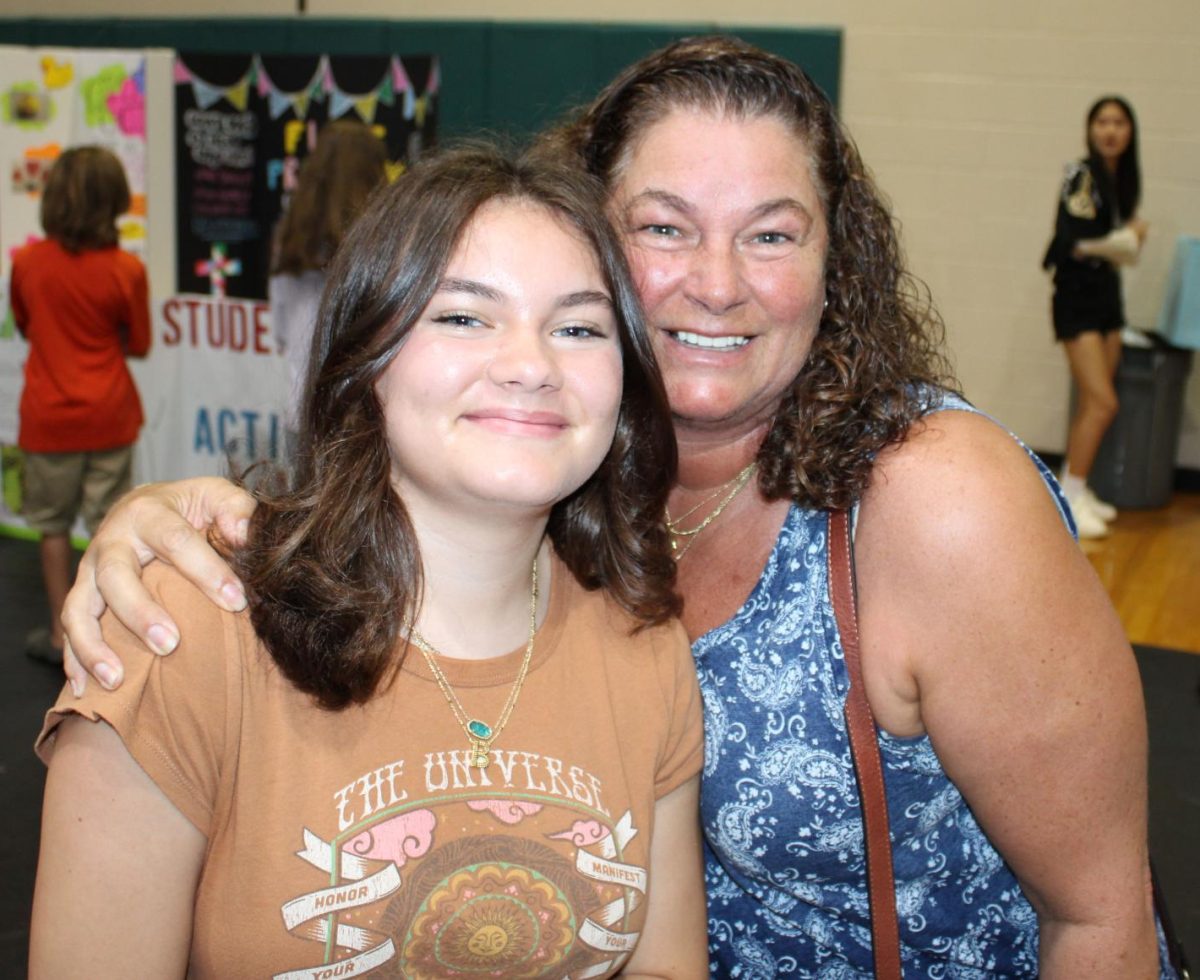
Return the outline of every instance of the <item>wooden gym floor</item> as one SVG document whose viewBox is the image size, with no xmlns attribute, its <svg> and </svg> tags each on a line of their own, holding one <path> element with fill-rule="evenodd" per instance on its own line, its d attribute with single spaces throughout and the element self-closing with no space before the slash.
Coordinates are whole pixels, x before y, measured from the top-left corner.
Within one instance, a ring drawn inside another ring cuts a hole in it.
<svg viewBox="0 0 1200 980">
<path fill-rule="evenodd" d="M 1121 510 L 1108 538 L 1080 543 L 1113 601 L 1131 643 L 1200 654 L 1200 493 L 1176 493 L 1167 507 L 1154 510 Z"/>
</svg>

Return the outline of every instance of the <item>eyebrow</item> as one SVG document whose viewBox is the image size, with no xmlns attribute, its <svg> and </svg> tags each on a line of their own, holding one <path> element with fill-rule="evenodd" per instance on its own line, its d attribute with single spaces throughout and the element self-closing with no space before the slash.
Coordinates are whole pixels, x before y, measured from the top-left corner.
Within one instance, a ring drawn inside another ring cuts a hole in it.
<svg viewBox="0 0 1200 980">
<path fill-rule="evenodd" d="M 491 302 L 502 302 L 505 297 L 501 291 L 475 280 L 447 277 L 440 282 L 437 288 L 438 293 L 463 293 L 476 296 Z M 611 308 L 615 304 L 607 293 L 596 290 L 579 290 L 559 296 L 555 303 L 556 308 L 565 309 L 583 306 L 600 304 Z"/>
<path fill-rule="evenodd" d="M 582 290 L 562 295 L 557 303 L 558 308 L 569 308 L 581 306 L 600 304 L 611 308 L 613 304 L 611 297 L 606 293 L 595 290 Z"/>
<path fill-rule="evenodd" d="M 501 302 L 504 297 L 500 291 L 475 280 L 448 277 L 443 279 L 439 283 L 436 291 L 440 293 L 464 293 L 476 296 L 494 302 Z"/>
<path fill-rule="evenodd" d="M 690 217 L 694 214 L 694 208 L 689 202 L 675 194 L 664 190 L 650 189 L 641 192 L 629 200 L 626 210 L 645 200 L 655 201 Z M 753 221 L 786 210 L 797 211 L 810 220 L 812 216 L 808 208 L 799 201 L 790 197 L 780 197 L 762 203 L 753 208 L 749 215 Z"/>
</svg>

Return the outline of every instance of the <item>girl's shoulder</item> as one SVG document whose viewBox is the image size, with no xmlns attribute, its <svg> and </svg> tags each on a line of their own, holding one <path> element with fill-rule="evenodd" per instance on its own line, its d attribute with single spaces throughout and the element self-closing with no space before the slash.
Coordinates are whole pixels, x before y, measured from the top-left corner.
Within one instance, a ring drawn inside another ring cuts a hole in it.
<svg viewBox="0 0 1200 980">
<path fill-rule="evenodd" d="M 1061 186 L 1061 203 L 1072 217 L 1086 219 L 1096 219 L 1101 203 L 1101 199 L 1092 168 L 1087 159 L 1080 159 L 1066 164 Z"/>
<path fill-rule="evenodd" d="M 575 580 L 566 565 L 555 559 L 556 592 L 551 603 L 558 611 L 551 638 L 557 651 L 571 657 L 582 675 L 587 674 L 598 664 L 603 664 L 602 672 L 609 681 L 643 688 L 653 677 L 660 693 L 672 698 L 680 685 L 694 684 L 695 672 L 690 644 L 681 622 L 676 617 L 656 625 L 646 625 L 638 620 L 602 589 L 588 590 Z M 550 624 L 543 623 L 542 633 Z"/>
</svg>

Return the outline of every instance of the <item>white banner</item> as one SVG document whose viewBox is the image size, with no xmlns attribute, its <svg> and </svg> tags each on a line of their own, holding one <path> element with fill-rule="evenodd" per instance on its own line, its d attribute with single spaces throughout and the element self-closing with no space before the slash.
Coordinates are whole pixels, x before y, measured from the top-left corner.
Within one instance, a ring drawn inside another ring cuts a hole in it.
<svg viewBox="0 0 1200 980">
<path fill-rule="evenodd" d="M 289 388 L 286 362 L 277 352 L 272 339 L 268 304 L 259 301 L 180 295 L 161 301 L 152 300 L 152 346 L 148 358 L 129 362 L 143 404 L 145 423 L 135 449 L 135 483 L 228 473 L 229 464 L 242 468 L 252 461 L 281 459 L 283 451 L 283 411 Z M 10 505 L 0 504 L 0 523 L 18 528 L 24 525 Z M 0 360 L 0 385 L 5 381 L 4 366 Z"/>
<path fill-rule="evenodd" d="M 280 459 L 283 449 L 282 409 L 288 394 L 287 362 L 277 353 L 272 340 L 268 306 L 265 302 L 180 294 L 153 305 L 154 337 L 150 356 L 142 362 L 131 362 L 147 419 L 136 451 L 141 480 L 173 479 L 190 476 L 223 474 L 229 458 L 236 467 L 261 459 Z"/>
</svg>

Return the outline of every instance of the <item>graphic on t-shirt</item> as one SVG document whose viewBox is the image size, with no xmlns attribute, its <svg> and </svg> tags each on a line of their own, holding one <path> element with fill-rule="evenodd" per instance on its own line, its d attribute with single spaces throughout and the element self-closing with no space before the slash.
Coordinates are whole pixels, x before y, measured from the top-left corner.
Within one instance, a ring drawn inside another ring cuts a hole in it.
<svg viewBox="0 0 1200 980">
<path fill-rule="evenodd" d="M 492 765 L 482 770 L 471 766 L 467 750 L 426 753 L 416 773 L 397 760 L 363 775 L 335 793 L 329 841 L 305 826 L 297 856 L 325 877 L 324 883 L 282 905 L 283 923 L 294 937 L 314 944 L 313 967 L 277 974 L 274 980 L 358 976 L 382 967 L 380 974 L 410 978 L 485 977 L 525 978 L 606 976 L 618 970 L 639 939 L 648 874 L 644 866 L 629 859 L 629 846 L 638 834 L 628 809 L 615 819 L 606 806 L 600 780 L 590 772 L 550 757 L 516 750 L 494 751 Z M 635 850 L 644 863 L 646 841 Z"/>
</svg>

